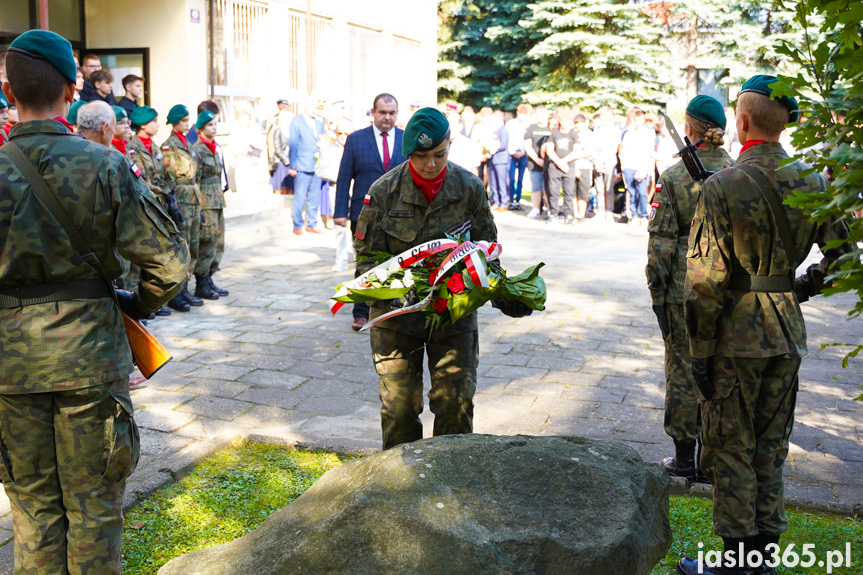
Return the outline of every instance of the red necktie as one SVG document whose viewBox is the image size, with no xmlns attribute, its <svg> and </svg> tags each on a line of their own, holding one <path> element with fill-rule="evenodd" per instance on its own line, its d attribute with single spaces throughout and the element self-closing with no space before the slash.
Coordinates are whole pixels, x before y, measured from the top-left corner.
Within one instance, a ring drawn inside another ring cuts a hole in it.
<svg viewBox="0 0 863 575">
<path fill-rule="evenodd" d="M 383 163 L 384 171 L 387 172 L 389 168 L 390 160 L 390 154 L 388 146 L 387 138 L 388 134 L 382 131 L 383 145 Z"/>
</svg>

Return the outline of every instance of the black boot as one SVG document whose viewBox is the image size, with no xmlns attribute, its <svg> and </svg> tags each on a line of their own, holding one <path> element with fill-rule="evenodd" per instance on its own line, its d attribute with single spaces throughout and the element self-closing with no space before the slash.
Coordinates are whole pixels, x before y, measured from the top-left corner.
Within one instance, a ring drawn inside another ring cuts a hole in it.
<svg viewBox="0 0 863 575">
<path fill-rule="evenodd" d="M 697 440 L 697 445 L 695 461 L 695 477 L 694 482 L 706 484 L 710 484 L 709 480 L 703 472 L 700 466 L 702 446 L 700 439 Z"/>
<path fill-rule="evenodd" d="M 675 458 L 664 458 L 661 463 L 670 476 L 685 477 L 689 482 L 694 482 L 696 478 L 695 467 L 695 460 L 696 442 L 680 442 L 675 439 Z"/>
<path fill-rule="evenodd" d="M 170 310 L 165 308 L 166 307 L 162 307 L 156 311 L 155 314 L 157 316 L 167 316 L 171 315 L 171 311 Z"/>
<path fill-rule="evenodd" d="M 219 294 L 217 293 L 211 288 L 207 277 L 195 274 L 196 280 L 195 297 L 211 300 L 215 300 L 219 299 Z"/>
<path fill-rule="evenodd" d="M 761 554 L 762 560 L 765 561 L 772 557 L 772 548 L 767 552 L 767 545 L 774 544 L 778 545 L 780 537 L 781 536 L 764 534 L 760 533 L 755 540 L 755 547 Z M 776 568 L 767 566 L 762 563 L 762 565 L 754 569 L 754 575 L 776 575 Z"/>
<path fill-rule="evenodd" d="M 186 284 L 183 289 L 181 293 L 182 297 L 192 306 L 203 306 L 203 300 L 198 298 L 194 296 L 189 292 Z"/>
<path fill-rule="evenodd" d="M 183 297 L 182 292 L 169 301 L 167 305 L 172 309 L 181 312 L 187 312 L 190 310 L 190 306 L 187 300 Z"/>
<path fill-rule="evenodd" d="M 224 297 L 229 295 L 229 291 L 218 287 L 214 283 L 212 274 L 207 279 L 210 288 L 214 291 L 220 296 Z"/>
</svg>

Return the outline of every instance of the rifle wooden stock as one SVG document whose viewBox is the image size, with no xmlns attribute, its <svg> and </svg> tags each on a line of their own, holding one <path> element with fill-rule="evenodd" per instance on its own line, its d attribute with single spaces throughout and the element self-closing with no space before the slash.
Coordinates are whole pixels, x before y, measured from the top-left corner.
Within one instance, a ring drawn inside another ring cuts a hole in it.
<svg viewBox="0 0 863 575">
<path fill-rule="evenodd" d="M 145 378 L 150 379 L 157 371 L 171 360 L 172 356 L 168 351 L 142 323 L 133 319 L 126 314 L 121 312 L 135 363 Z"/>
</svg>

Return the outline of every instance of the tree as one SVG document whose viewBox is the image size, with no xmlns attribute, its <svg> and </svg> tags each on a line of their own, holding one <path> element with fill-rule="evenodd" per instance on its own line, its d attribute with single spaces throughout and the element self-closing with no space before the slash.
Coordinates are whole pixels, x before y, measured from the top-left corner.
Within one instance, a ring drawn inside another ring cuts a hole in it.
<svg viewBox="0 0 863 575">
<path fill-rule="evenodd" d="M 538 60 L 538 73 L 531 81 L 527 99 L 536 102 L 582 103 L 591 109 L 607 104 L 621 111 L 635 105 L 653 106 L 669 92 L 667 78 L 669 70 L 667 51 L 660 43 L 662 30 L 652 22 L 644 4 L 621 0 L 541 0 L 532 5 L 532 19 L 521 24 L 542 38 L 528 54 Z"/>
<path fill-rule="evenodd" d="M 863 4 L 856 0 L 785 0 L 785 6 L 794 11 L 796 21 L 804 31 L 803 43 L 780 42 L 776 50 L 793 60 L 799 67 L 796 74 L 781 75 L 774 88 L 781 94 L 790 95 L 797 99 L 804 121 L 797 126 L 791 140 L 800 152 L 796 155 L 819 172 L 832 174 L 832 180 L 824 193 L 807 195 L 797 194 L 786 200 L 789 205 L 801 207 L 817 222 L 822 223 L 834 218 L 847 221 L 855 251 L 839 261 L 832 271 L 833 286 L 825 291 L 825 295 L 855 291 L 859 299 L 848 315 L 857 318 L 863 311 L 863 252 L 857 243 L 863 241 L 863 220 L 859 216 L 863 210 L 863 74 Z M 844 366 L 863 349 L 862 345 L 853 345 L 853 349 L 843 362 Z"/>
</svg>

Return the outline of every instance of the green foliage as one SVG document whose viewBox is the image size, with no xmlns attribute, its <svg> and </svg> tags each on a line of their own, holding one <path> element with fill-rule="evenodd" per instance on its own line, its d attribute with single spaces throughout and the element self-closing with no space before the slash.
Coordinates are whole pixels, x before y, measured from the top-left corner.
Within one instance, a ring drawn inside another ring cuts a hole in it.
<svg viewBox="0 0 863 575">
<path fill-rule="evenodd" d="M 847 222 L 855 250 L 840 259 L 831 271 L 832 286 L 824 291 L 825 295 L 854 291 L 858 296 L 856 304 L 848 315 L 855 317 L 863 313 L 863 254 L 856 242 L 863 241 L 863 219 L 853 216 L 863 211 L 863 128 L 863 25 L 863 4 L 854 0 L 801 0 L 784 2 L 795 12 L 795 19 L 806 32 L 802 43 L 781 42 L 777 50 L 798 64 L 797 74 L 781 75 L 777 87 L 778 93 L 795 96 L 805 120 L 794 129 L 792 141 L 796 149 L 801 150 L 796 156 L 819 172 L 832 174 L 833 179 L 824 192 L 810 195 L 797 194 L 787 200 L 787 204 L 804 209 L 816 222 L 823 223 L 834 220 Z M 851 358 L 861 349 L 856 346 Z"/>
<path fill-rule="evenodd" d="M 787 510 L 789 529 L 782 537 L 779 544 L 783 551 L 793 542 L 795 551 L 800 552 L 804 543 L 815 544 L 814 551 L 820 560 L 828 550 L 845 550 L 846 541 L 852 545 L 852 570 L 842 569 L 843 574 L 863 574 L 858 556 L 863 546 L 863 532 L 858 521 L 850 518 L 808 512 L 801 510 Z M 682 496 L 670 498 L 670 518 L 674 539 L 672 546 L 664 560 L 651 571 L 652 575 L 677 575 L 676 564 L 684 553 L 693 558 L 698 558 L 698 542 L 704 543 L 703 551 L 722 550 L 722 539 L 712 533 L 712 500 Z M 826 574 L 826 568 L 816 566 L 806 570 L 807 574 Z M 776 574 L 781 575 L 803 572 L 779 567 Z"/>
<path fill-rule="evenodd" d="M 123 573 L 127 575 L 155 575 L 159 568 L 171 559 L 181 555 L 235 539 L 258 527 L 270 514 L 297 498 L 328 470 L 341 464 L 343 460 L 331 453 L 300 451 L 272 445 L 242 442 L 209 457 L 188 475 L 176 483 L 170 484 L 131 510 L 125 517 L 123 536 L 124 560 Z"/>
</svg>

